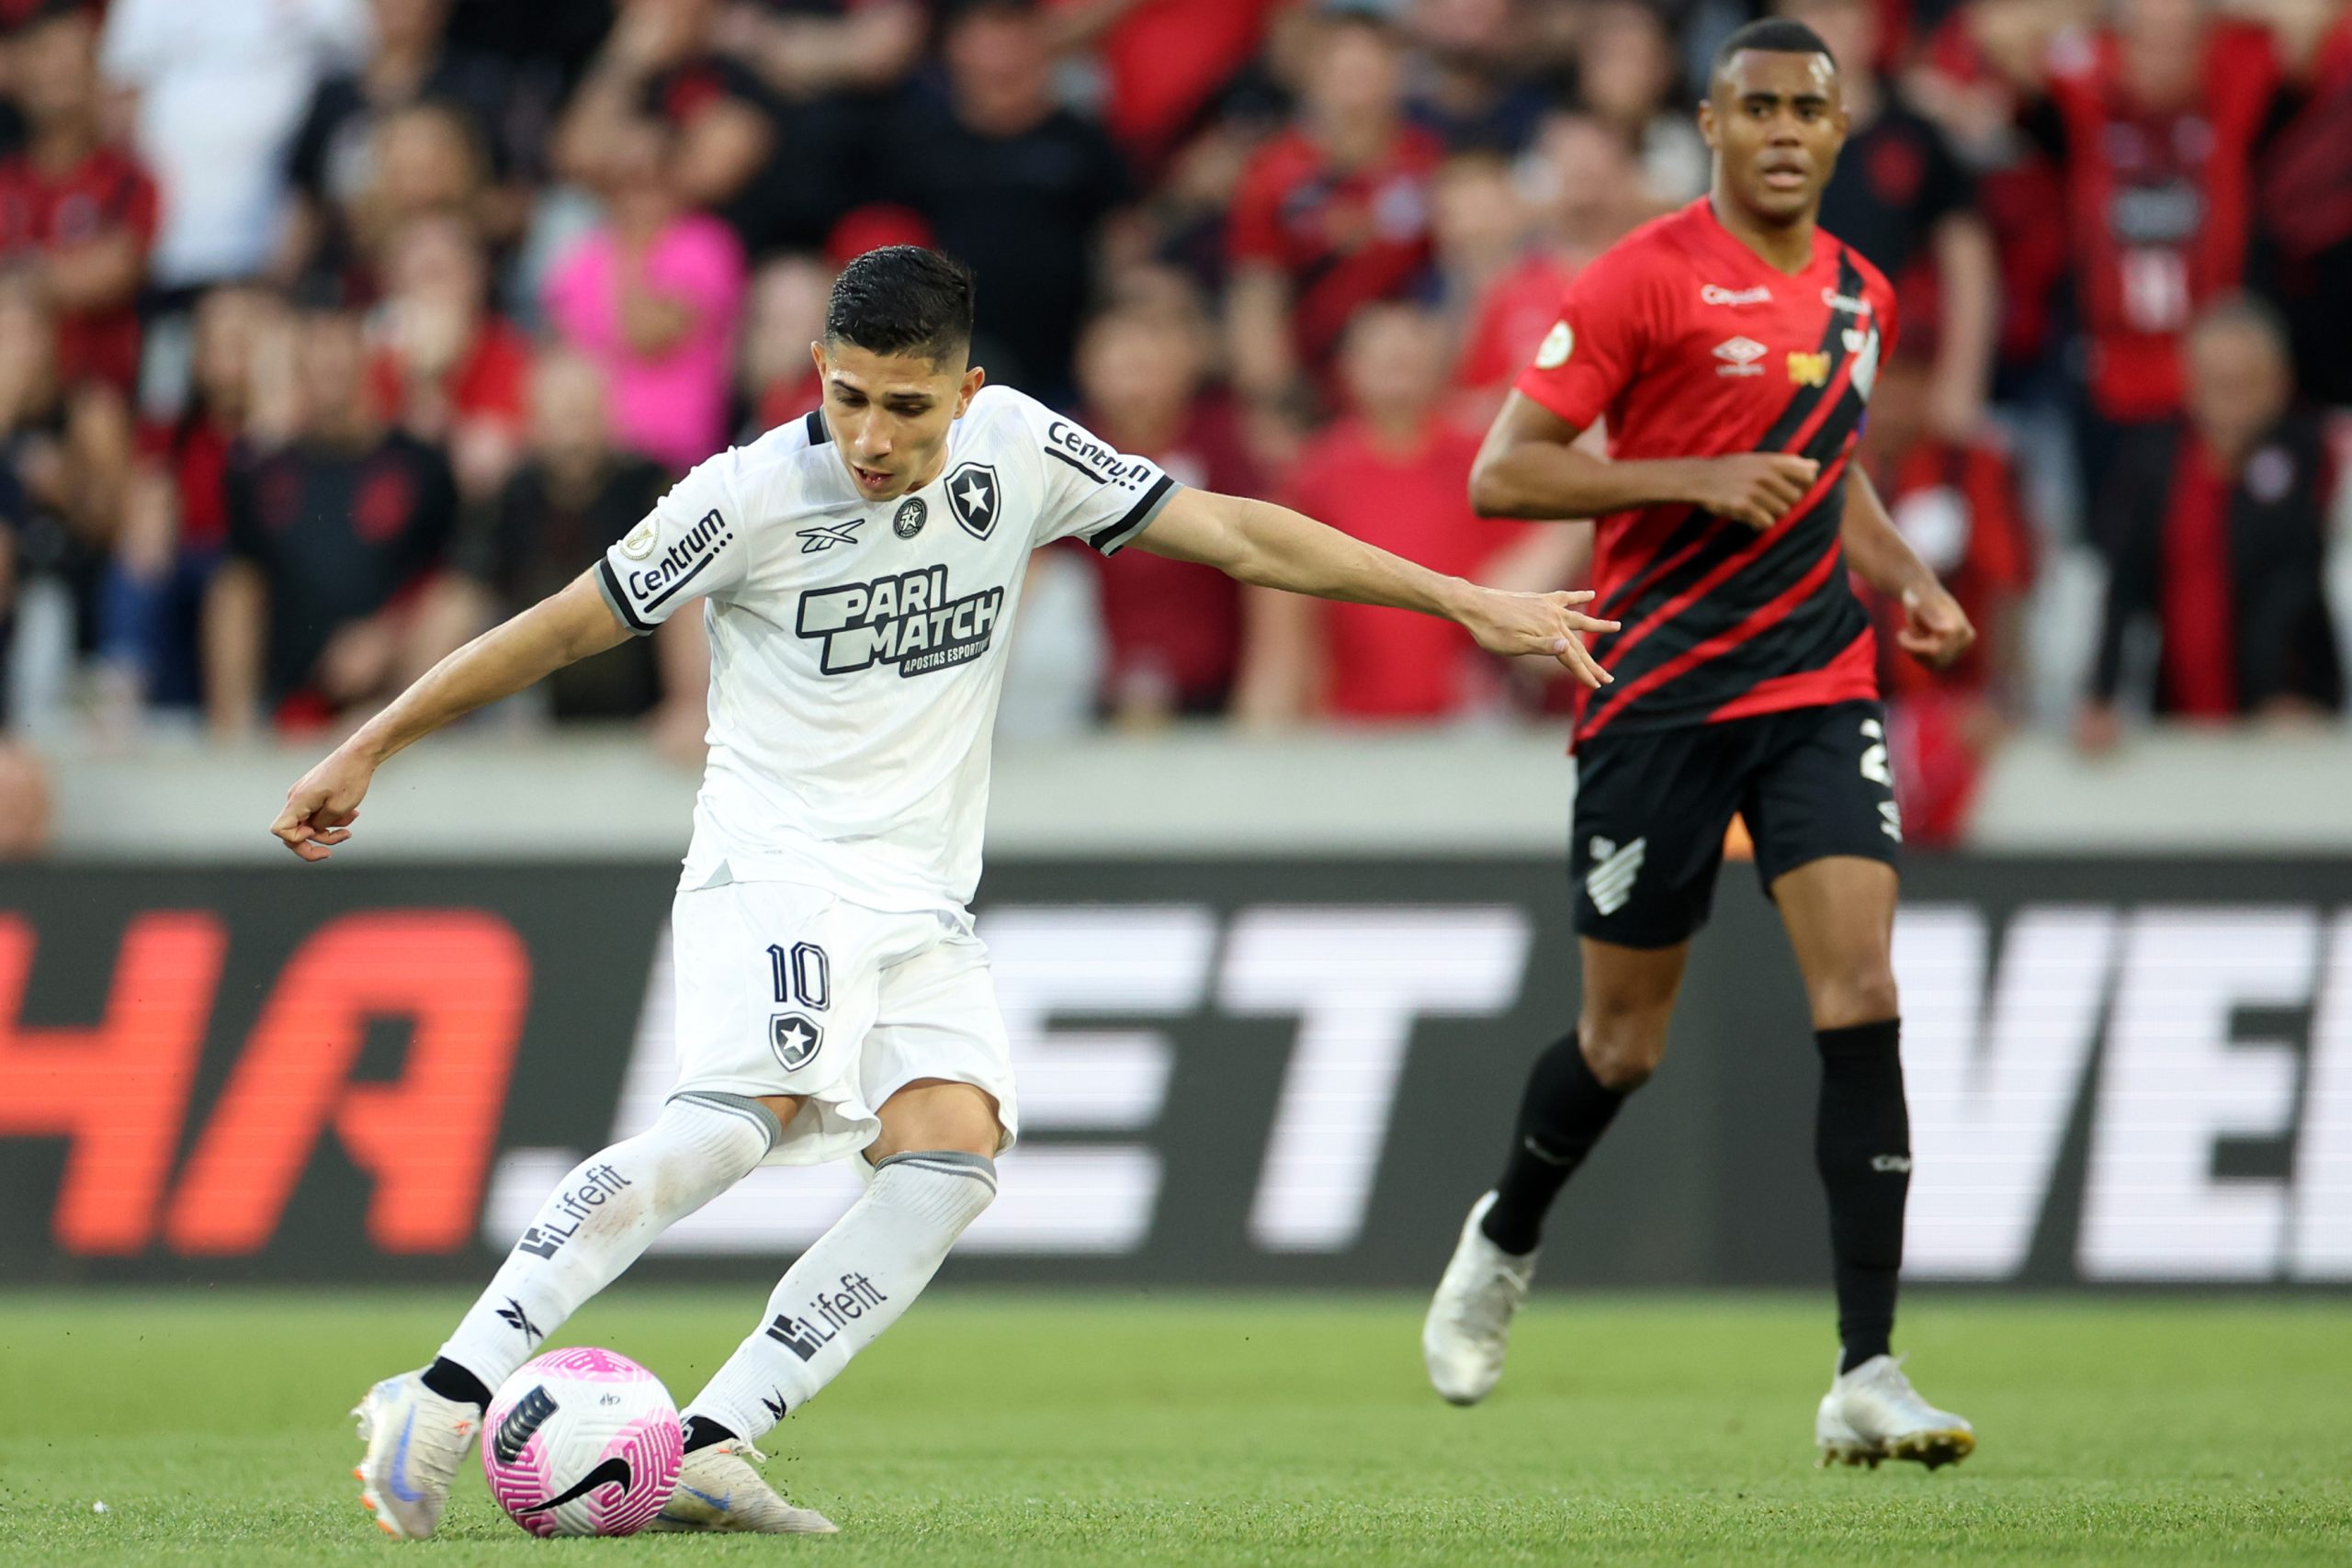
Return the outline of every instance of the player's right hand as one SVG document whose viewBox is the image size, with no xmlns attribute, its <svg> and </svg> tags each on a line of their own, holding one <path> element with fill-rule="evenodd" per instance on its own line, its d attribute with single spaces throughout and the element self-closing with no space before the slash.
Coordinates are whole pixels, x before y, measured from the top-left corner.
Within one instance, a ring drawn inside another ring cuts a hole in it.
<svg viewBox="0 0 2352 1568">
<path fill-rule="evenodd" d="M 270 826 L 270 832 L 303 861 L 322 861 L 330 857 L 330 847 L 345 840 L 373 775 L 374 764 L 339 749 L 304 775 L 288 792 L 286 806 Z"/>
<path fill-rule="evenodd" d="M 1696 479 L 1687 499 L 1709 513 L 1761 530 L 1769 528 L 1798 503 L 1813 486 L 1820 472 L 1818 461 L 1784 453 L 1743 453 L 1697 461 Z"/>
<path fill-rule="evenodd" d="M 1583 641 L 1585 636 L 1621 629 L 1619 622 L 1589 616 L 1577 608 L 1597 597 L 1590 590 L 1536 593 L 1478 588 L 1458 619 L 1485 651 L 1505 657 L 1542 655 L 1553 658 L 1586 686 L 1595 688 L 1615 680 L 1593 657 Z"/>
</svg>

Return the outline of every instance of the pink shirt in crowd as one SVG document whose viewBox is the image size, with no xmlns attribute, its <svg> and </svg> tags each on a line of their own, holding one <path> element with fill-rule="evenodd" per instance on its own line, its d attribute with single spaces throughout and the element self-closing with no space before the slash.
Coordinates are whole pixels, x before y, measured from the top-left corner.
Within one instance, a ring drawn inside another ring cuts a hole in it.
<svg viewBox="0 0 2352 1568">
<path fill-rule="evenodd" d="M 599 363 L 607 378 L 616 440 L 682 473 L 726 446 L 730 345 L 746 290 L 746 263 L 733 231 L 715 218 L 697 214 L 679 219 L 654 242 L 644 263 L 649 282 L 658 292 L 687 302 L 695 319 L 685 338 L 667 355 L 653 359 L 638 355 L 626 344 L 620 319 L 621 246 L 611 229 L 598 229 L 585 237 L 559 261 L 546 284 L 546 312 L 567 341 Z"/>
</svg>

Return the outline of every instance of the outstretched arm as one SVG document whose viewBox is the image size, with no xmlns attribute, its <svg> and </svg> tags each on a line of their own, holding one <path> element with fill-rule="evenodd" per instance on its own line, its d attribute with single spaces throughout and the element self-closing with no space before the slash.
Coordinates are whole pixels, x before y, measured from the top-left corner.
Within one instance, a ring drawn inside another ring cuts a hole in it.
<svg viewBox="0 0 2352 1568">
<path fill-rule="evenodd" d="M 522 691 L 555 671 L 625 641 L 631 634 L 603 599 L 591 570 L 543 602 L 483 634 L 441 660 L 295 784 L 270 831 L 306 862 L 329 859 L 330 846 L 345 841 L 376 769 L 392 755 L 467 713 Z"/>
<path fill-rule="evenodd" d="M 1595 620 L 1571 608 L 1592 599 L 1591 592 L 1512 593 L 1491 590 L 1429 570 L 1293 511 L 1265 502 L 1188 488 L 1177 492 L 1135 542 L 1136 546 L 1158 555 L 1210 565 L 1244 582 L 1328 599 L 1402 608 L 1454 621 L 1465 627 L 1487 651 L 1507 656 L 1539 654 L 1553 657 L 1591 687 L 1612 680 L 1590 657 L 1578 634 L 1616 629 L 1616 623 Z"/>
</svg>

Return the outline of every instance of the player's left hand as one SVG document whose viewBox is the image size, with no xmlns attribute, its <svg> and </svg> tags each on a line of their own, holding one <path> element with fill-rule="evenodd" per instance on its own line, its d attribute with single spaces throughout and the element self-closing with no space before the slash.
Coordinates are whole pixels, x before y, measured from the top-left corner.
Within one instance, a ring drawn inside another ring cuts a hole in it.
<svg viewBox="0 0 2352 1568">
<path fill-rule="evenodd" d="M 346 840 L 372 777 L 374 764 L 339 749 L 308 773 L 288 790 L 287 804 L 268 829 L 301 860 L 316 862 L 330 858 L 330 847 Z"/>
<path fill-rule="evenodd" d="M 1976 638 L 1975 630 L 1957 601 L 1939 583 L 1925 588 L 1905 589 L 1902 597 L 1905 622 L 1896 634 L 1897 644 L 1925 666 L 1939 670 L 1949 666 L 1962 655 Z"/>
<path fill-rule="evenodd" d="M 1590 617 L 1574 608 L 1596 598 L 1590 591 L 1529 593 L 1480 589 L 1461 619 L 1482 649 L 1505 657 L 1544 655 L 1555 659 L 1585 686 L 1597 688 L 1615 679 L 1596 661 L 1582 639 L 1587 635 L 1618 630 L 1621 623 Z"/>
</svg>

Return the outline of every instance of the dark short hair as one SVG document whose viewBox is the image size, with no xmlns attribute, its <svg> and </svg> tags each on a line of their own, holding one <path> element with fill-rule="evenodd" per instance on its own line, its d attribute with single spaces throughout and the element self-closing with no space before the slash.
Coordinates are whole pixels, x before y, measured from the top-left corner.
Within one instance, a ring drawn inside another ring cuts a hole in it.
<svg viewBox="0 0 2352 1568">
<path fill-rule="evenodd" d="M 1722 78 L 1737 54 L 1747 51 L 1821 55 L 1830 60 L 1834 70 L 1838 65 L 1834 53 L 1818 33 L 1802 22 L 1783 17 L 1771 17 L 1745 24 L 1728 36 L 1715 52 L 1710 69 L 1710 83 Z"/>
<path fill-rule="evenodd" d="M 827 343 L 844 343 L 881 355 L 922 354 L 934 364 L 968 350 L 974 321 L 975 281 L 966 265 L 940 251 L 900 243 L 868 251 L 845 265 L 832 286 L 825 323 Z"/>
</svg>

